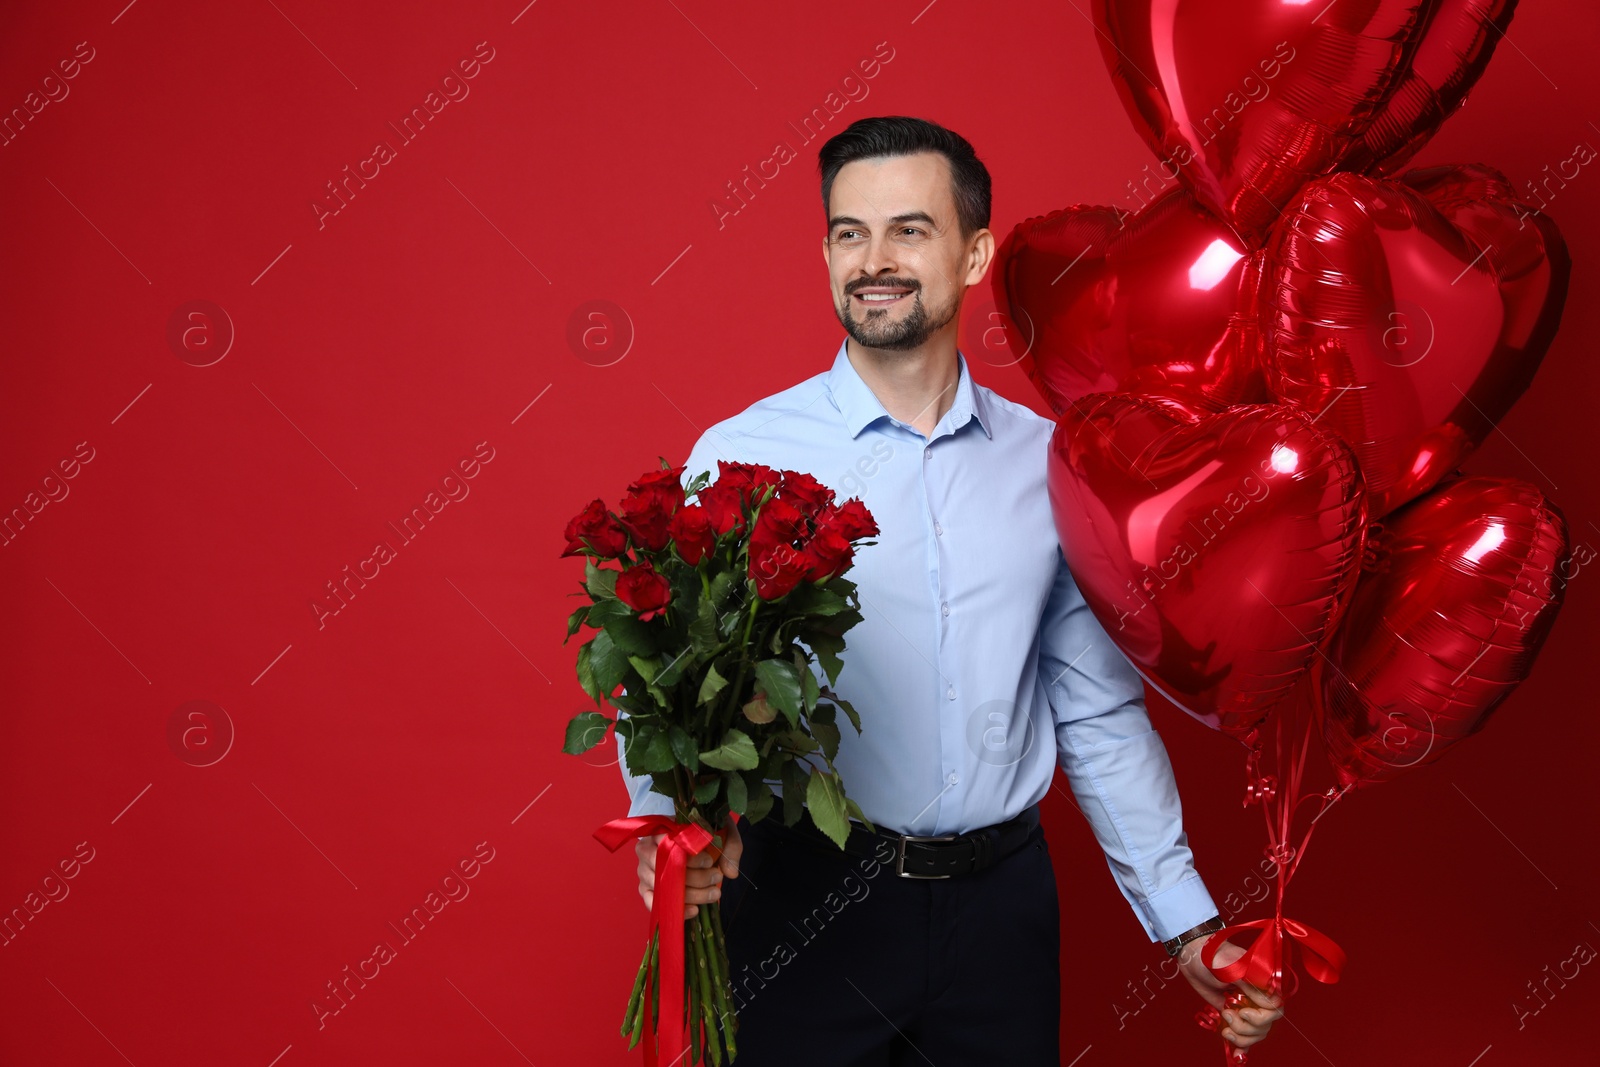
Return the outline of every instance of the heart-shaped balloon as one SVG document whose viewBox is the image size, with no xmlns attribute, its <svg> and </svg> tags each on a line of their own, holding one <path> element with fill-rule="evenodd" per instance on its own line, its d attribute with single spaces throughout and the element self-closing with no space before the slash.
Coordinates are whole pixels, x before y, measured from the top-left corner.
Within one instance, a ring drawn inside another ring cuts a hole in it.
<svg viewBox="0 0 1600 1067">
<path fill-rule="evenodd" d="M 1457 742 L 1481 729 L 1497 706 L 1529 673 L 1563 601 L 1569 556 L 1565 517 L 1534 485 L 1504 478 L 1466 477 L 1448 483 L 1394 513 L 1369 534 L 1367 556 L 1351 604 L 1329 650 L 1327 664 L 1318 664 L 1323 735 L 1341 785 L 1363 786 L 1390 780 L 1410 767 L 1432 763 Z"/>
<path fill-rule="evenodd" d="M 1248 241 L 1259 243 L 1303 184 L 1349 164 L 1372 165 L 1406 150 L 1414 152 L 1460 101 L 1488 60 L 1494 41 L 1478 39 L 1508 21 L 1510 4 L 1430 0 L 1094 0 L 1094 17 L 1104 58 L 1130 118 L 1157 157 L 1162 176 L 1180 175 L 1201 201 Z"/>
<path fill-rule="evenodd" d="M 1392 174 L 1408 162 L 1465 100 L 1468 91 L 1481 76 L 1511 20 L 1517 0 L 1439 0 L 1432 6 L 1423 38 L 1410 59 L 1403 77 L 1385 100 L 1359 139 L 1341 162 L 1340 169 L 1361 173 Z"/>
<path fill-rule="evenodd" d="M 1007 338 L 1027 373 L 1057 415 L 1091 392 L 1128 391 L 1172 396 L 1194 406 L 1217 410 L 1236 403 L 1267 401 L 1261 370 L 1254 307 L 1261 258 L 1247 259 L 1233 233 L 1197 204 L 1186 190 L 1175 184 L 1137 214 L 1109 207 L 1075 206 L 1020 222 L 1002 244 L 990 273 L 996 304 L 1006 310 Z"/>
<path fill-rule="evenodd" d="M 1305 671 L 1345 606 L 1359 566 L 1365 523 L 1364 490 L 1350 449 L 1296 408 L 1280 405 L 1244 405 L 1203 416 L 1170 399 L 1115 393 L 1087 396 L 1063 415 L 1052 438 L 1048 486 L 1055 522 L 1072 575 L 1095 616 L 1124 655 L 1164 697 L 1208 725 L 1245 741 Z"/>
<path fill-rule="evenodd" d="M 1278 399 L 1302 406 L 1354 446 L 1367 483 L 1371 515 L 1379 517 L 1436 484 L 1485 438 L 1529 384 L 1557 329 L 1571 266 L 1555 224 L 1515 200 L 1503 175 L 1482 166 L 1450 166 L 1408 172 L 1399 182 L 1342 174 L 1312 182 L 1288 209 L 1268 248 L 1260 310 L 1268 385 Z"/>
</svg>

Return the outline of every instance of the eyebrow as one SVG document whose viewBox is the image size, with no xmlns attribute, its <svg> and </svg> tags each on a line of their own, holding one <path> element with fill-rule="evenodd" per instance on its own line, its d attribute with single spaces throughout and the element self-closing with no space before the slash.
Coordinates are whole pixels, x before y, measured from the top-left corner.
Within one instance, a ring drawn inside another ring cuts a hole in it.
<svg viewBox="0 0 1600 1067">
<path fill-rule="evenodd" d="M 937 225 L 935 220 L 925 212 L 919 211 L 914 211 L 896 215 L 889 219 L 890 224 L 896 225 L 911 222 L 922 222 L 932 226 Z M 847 216 L 835 216 L 829 220 L 829 231 L 843 225 L 862 227 L 866 225 L 862 220 Z"/>
</svg>

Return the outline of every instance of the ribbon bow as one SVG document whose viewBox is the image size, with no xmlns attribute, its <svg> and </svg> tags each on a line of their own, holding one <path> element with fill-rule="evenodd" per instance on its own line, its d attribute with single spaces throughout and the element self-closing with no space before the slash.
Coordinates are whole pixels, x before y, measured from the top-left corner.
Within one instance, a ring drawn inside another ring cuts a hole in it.
<svg viewBox="0 0 1600 1067">
<path fill-rule="evenodd" d="M 686 866 L 689 858 L 705 850 L 713 841 L 712 834 L 696 823 L 680 823 L 665 815 L 646 815 L 612 820 L 595 831 L 593 836 L 614 853 L 627 841 L 664 832 L 665 836 L 657 851 L 655 886 L 648 933 L 652 937 L 659 928 L 663 930 L 659 947 L 661 976 L 660 1020 L 661 1046 L 658 1056 L 668 1064 L 678 1064 L 687 1049 L 689 1021 L 684 1016 L 685 972 L 682 912 L 684 907 Z M 657 1067 L 656 1030 L 649 1009 L 651 990 L 649 971 L 643 989 L 645 1067 Z M 669 937 L 664 928 L 664 916 L 678 919 Z"/>
<path fill-rule="evenodd" d="M 1295 920 L 1277 916 L 1222 928 L 1201 947 L 1201 962 L 1223 981 L 1234 982 L 1242 978 L 1262 990 L 1275 992 L 1283 989 L 1285 937 L 1298 944 L 1306 971 L 1315 979 L 1326 984 L 1337 982 L 1346 959 L 1345 953 L 1331 938 Z M 1259 931 L 1245 954 L 1226 966 L 1214 968 L 1213 961 L 1217 951 L 1229 935 L 1250 930 Z"/>
</svg>

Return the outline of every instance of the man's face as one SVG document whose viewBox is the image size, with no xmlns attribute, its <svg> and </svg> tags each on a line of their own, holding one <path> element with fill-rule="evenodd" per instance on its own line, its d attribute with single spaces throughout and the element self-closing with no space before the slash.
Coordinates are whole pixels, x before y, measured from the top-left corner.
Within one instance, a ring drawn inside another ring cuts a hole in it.
<svg viewBox="0 0 1600 1067">
<path fill-rule="evenodd" d="M 939 332 L 955 332 L 961 299 L 967 287 L 981 280 L 993 252 L 993 236 L 984 228 L 964 239 L 961 235 L 948 160 L 940 153 L 928 152 L 908 156 L 878 157 L 850 162 L 840 169 L 830 191 L 829 228 L 824 247 L 836 313 L 847 332 L 862 347 L 883 350 L 916 350 Z"/>
</svg>

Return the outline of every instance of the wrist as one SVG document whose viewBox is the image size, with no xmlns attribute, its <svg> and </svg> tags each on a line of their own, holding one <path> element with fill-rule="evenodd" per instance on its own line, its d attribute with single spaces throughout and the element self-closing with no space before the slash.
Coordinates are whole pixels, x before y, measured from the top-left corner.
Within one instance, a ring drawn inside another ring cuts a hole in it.
<svg viewBox="0 0 1600 1067">
<path fill-rule="evenodd" d="M 1219 931 L 1224 928 L 1225 924 L 1219 915 L 1208 920 L 1163 942 L 1163 946 L 1170 957 L 1176 957 L 1184 946 L 1189 942 Z"/>
</svg>

